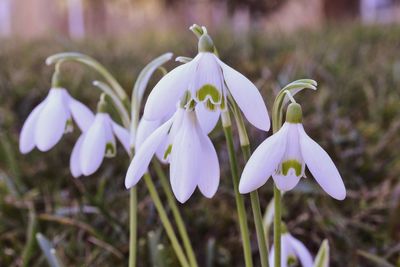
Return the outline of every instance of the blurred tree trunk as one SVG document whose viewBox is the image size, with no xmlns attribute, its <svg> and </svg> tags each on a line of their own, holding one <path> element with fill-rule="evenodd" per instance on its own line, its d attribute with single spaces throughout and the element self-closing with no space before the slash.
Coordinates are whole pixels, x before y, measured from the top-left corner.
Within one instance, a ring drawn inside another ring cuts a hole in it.
<svg viewBox="0 0 400 267">
<path fill-rule="evenodd" d="M 358 16 L 360 12 L 360 0 L 322 0 L 324 1 L 323 10 L 324 8 L 324 13 L 327 19 L 330 20 L 334 21 L 338 19 L 345 18 L 354 18 Z"/>
</svg>

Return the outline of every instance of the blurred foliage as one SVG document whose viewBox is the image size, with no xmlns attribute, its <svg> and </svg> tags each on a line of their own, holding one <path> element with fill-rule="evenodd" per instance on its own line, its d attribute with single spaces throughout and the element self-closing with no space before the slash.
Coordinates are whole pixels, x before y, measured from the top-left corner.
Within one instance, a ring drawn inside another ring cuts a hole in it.
<svg viewBox="0 0 400 267">
<path fill-rule="evenodd" d="M 299 32 L 290 36 L 267 35 L 258 31 L 238 36 L 229 31 L 210 29 L 223 60 L 245 74 L 259 86 L 270 110 L 278 89 L 294 79 L 313 78 L 319 82 L 319 91 L 302 93 L 297 100 L 303 104 L 305 128 L 332 156 L 343 176 L 348 192 L 348 198 L 342 202 L 335 201 L 322 192 L 312 178 L 303 180 L 295 189 L 284 196 L 284 218 L 291 233 L 304 242 L 315 255 L 325 237 L 329 241 L 333 266 L 377 266 L 364 255 L 376 255 L 386 262 L 400 266 L 400 110 L 400 27 L 368 27 L 344 25 L 315 32 Z M 18 40 L 2 41 L 0 52 L 0 246 L 0 266 L 47 266 L 38 244 L 34 242 L 35 233 L 40 232 L 50 239 L 60 259 L 67 266 L 125 266 L 128 258 L 128 192 L 124 188 L 123 181 L 128 161 L 121 148 L 116 158 L 106 160 L 100 170 L 93 176 L 73 179 L 69 171 L 69 155 L 79 133 L 68 134 L 54 149 L 47 153 L 35 151 L 27 155 L 19 155 L 18 138 L 22 124 L 34 106 L 42 100 L 49 89 L 52 69 L 44 64 L 45 58 L 53 53 L 67 51 L 79 51 L 94 57 L 110 69 L 126 90 L 130 91 L 134 80 L 143 66 L 153 58 L 170 50 L 176 55 L 193 56 L 196 51 L 196 39 L 189 33 L 160 32 L 111 40 L 88 40 L 78 43 L 65 40 L 40 40 L 24 44 Z M 212 132 L 222 168 L 222 182 L 217 194 L 211 201 L 197 193 L 181 208 L 201 266 L 243 266 L 242 250 L 237 223 L 226 148 L 221 129 Z M 150 266 L 154 261 L 151 248 L 156 240 L 162 245 L 162 253 L 169 266 L 176 266 L 176 260 L 143 183 L 139 183 L 139 233 L 140 237 L 139 266 Z M 90 70 L 74 62 L 63 67 L 65 87 L 76 97 L 94 108 L 99 94 L 91 84 L 91 80 L 100 78 Z M 272 196 L 270 180 L 260 191 L 261 206 L 266 207 Z M 249 126 L 253 149 L 265 138 L 266 134 Z M 258 261 L 255 232 L 252 228 L 254 259 Z M 158 73 L 151 82 L 150 87 L 161 77 Z M 177 64 L 172 62 L 167 64 L 168 70 Z M 249 206 L 249 223 L 253 227 Z"/>
</svg>

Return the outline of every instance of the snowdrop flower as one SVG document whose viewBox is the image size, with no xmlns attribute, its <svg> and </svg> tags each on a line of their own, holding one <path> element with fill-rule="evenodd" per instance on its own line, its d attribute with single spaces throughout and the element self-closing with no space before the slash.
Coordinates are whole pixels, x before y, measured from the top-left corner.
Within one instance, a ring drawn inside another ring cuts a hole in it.
<svg viewBox="0 0 400 267">
<path fill-rule="evenodd" d="M 70 166 L 71 172 L 74 177 L 78 177 L 83 174 L 87 176 L 93 174 L 100 166 L 104 157 L 114 157 L 116 153 L 116 137 L 121 143 L 129 155 L 130 151 L 129 144 L 129 133 L 126 129 L 114 122 L 112 120 L 108 114 L 104 112 L 98 112 L 92 121 L 88 130 L 81 135 L 77 141 L 73 149 L 70 160 Z"/>
<path fill-rule="evenodd" d="M 270 122 L 266 106 L 260 93 L 253 83 L 240 73 L 224 63 L 213 53 L 214 49 L 214 45 L 209 35 L 205 33 L 199 38 L 199 53 L 193 60 L 178 67 L 173 70 L 166 75 L 159 81 L 150 94 L 146 103 L 143 117 L 148 120 L 152 121 L 161 119 L 166 114 L 172 113 L 175 109 L 175 105 L 189 92 L 191 97 L 198 103 L 203 103 L 209 110 L 214 110 L 218 107 L 221 110 L 225 110 L 227 106 L 227 96 L 231 95 L 249 122 L 261 130 L 268 131 L 270 127 Z"/>
<path fill-rule="evenodd" d="M 125 180 L 125 184 L 127 188 L 134 186 L 144 174 L 147 170 L 153 156 L 157 151 L 161 150 L 164 159 L 170 163 L 170 179 L 173 192 L 177 199 L 182 203 L 186 202 L 198 186 L 203 195 L 210 198 L 216 193 L 219 183 L 219 164 L 216 152 L 206 132 L 202 129 L 194 109 L 186 108 L 179 108 L 172 117 L 153 132 L 141 145 L 138 149 L 129 167 Z"/>
<path fill-rule="evenodd" d="M 339 200 L 343 200 L 347 194 L 341 177 L 334 163 L 327 153 L 314 141 L 305 133 L 302 123 L 302 113 L 301 106 L 295 102 L 289 105 L 286 116 L 286 121 L 279 131 L 264 141 L 254 152 L 244 168 L 239 185 L 239 189 L 241 193 L 248 193 L 260 187 L 272 176 L 276 185 L 280 190 L 287 191 L 293 189 L 304 175 L 306 165 L 320 186 L 332 197 Z"/>
<path fill-rule="evenodd" d="M 301 241 L 293 237 L 290 233 L 287 232 L 282 234 L 281 239 L 281 266 L 286 267 L 291 266 L 299 260 L 302 267 L 313 267 L 313 260 L 311 254 Z M 269 256 L 269 265 L 274 267 L 274 247 L 272 246 Z"/>
<path fill-rule="evenodd" d="M 90 122 L 93 118 L 92 112 L 84 105 L 70 96 L 66 89 L 54 87 L 50 89 L 48 96 L 39 105 L 35 107 L 26 120 L 21 130 L 19 146 L 21 153 L 25 154 L 31 151 L 36 147 L 41 151 L 48 151 L 60 140 L 64 133 L 70 132 L 73 128 L 72 119 L 76 122 L 78 126 L 82 131 L 86 131 Z"/>
</svg>

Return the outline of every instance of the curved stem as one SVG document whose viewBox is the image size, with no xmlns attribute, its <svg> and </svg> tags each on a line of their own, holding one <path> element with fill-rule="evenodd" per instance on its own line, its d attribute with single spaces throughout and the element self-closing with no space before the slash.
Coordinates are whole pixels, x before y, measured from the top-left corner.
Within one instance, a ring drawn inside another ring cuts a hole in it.
<svg viewBox="0 0 400 267">
<path fill-rule="evenodd" d="M 160 198 L 157 192 L 154 184 L 149 174 L 147 172 L 143 177 L 148 188 L 150 195 L 157 210 L 161 221 L 168 236 L 179 261 L 182 267 L 190 267 L 189 263 L 177 238 L 175 234 L 172 226 L 169 220 L 166 212 L 163 206 Z"/>
<path fill-rule="evenodd" d="M 50 65 L 51 64 L 56 63 L 60 61 L 66 62 L 67 61 L 73 61 L 82 63 L 90 67 L 100 73 L 104 78 L 111 86 L 125 105 L 129 106 L 129 100 L 126 93 L 122 87 L 109 71 L 100 63 L 96 60 L 86 55 L 80 53 L 72 52 L 68 52 L 64 53 L 59 53 L 51 56 L 46 59 L 46 64 Z"/>
<path fill-rule="evenodd" d="M 236 156 L 234 148 L 232 131 L 229 119 L 229 113 L 225 111 L 222 117 L 223 121 L 223 127 L 225 135 L 229 156 L 230 163 L 235 196 L 235 198 L 239 220 L 239 225 L 241 234 L 244 253 L 245 263 L 246 267 L 253 267 L 253 262 L 251 254 L 250 238 L 249 233 L 246 213 L 245 208 L 244 200 L 243 196 L 239 192 L 238 186 L 239 184 L 239 179 L 237 163 Z"/>
<path fill-rule="evenodd" d="M 126 108 L 120 99 L 110 87 L 105 83 L 99 81 L 95 81 L 94 80 L 93 85 L 97 87 L 106 94 L 112 99 L 113 103 L 117 110 L 121 118 L 123 124 L 125 128 L 129 129 L 130 123 L 129 115 Z"/>
<path fill-rule="evenodd" d="M 198 266 L 195 254 L 189 237 L 187 231 L 185 224 L 178 208 L 177 203 L 174 197 L 168 182 L 167 178 L 160 165 L 155 159 L 153 165 L 159 179 L 162 187 L 166 195 L 168 203 L 170 207 L 175 220 L 180 235 L 182 239 L 185 250 L 190 262 L 191 267 L 196 267 Z"/>
<path fill-rule="evenodd" d="M 129 267 L 135 267 L 136 265 L 137 259 L 136 261 L 137 255 L 137 190 L 136 186 L 130 189 L 130 203 L 129 207 L 130 207 L 129 211 L 130 217 L 130 227 L 129 256 Z"/>
</svg>

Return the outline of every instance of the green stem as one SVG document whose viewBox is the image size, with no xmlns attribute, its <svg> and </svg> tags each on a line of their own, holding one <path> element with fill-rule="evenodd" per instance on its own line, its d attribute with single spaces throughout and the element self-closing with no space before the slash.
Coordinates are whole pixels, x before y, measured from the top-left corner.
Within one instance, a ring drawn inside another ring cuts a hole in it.
<svg viewBox="0 0 400 267">
<path fill-rule="evenodd" d="M 170 240 L 173 248 L 182 267 L 190 267 L 189 263 L 177 238 L 175 234 L 172 226 L 169 220 L 166 212 L 163 206 L 160 198 L 157 192 L 154 184 L 149 174 L 147 172 L 143 177 L 148 188 L 150 195 L 157 210 L 161 221 Z"/>
<path fill-rule="evenodd" d="M 274 267 L 280 267 L 281 265 L 281 193 L 279 189 L 274 184 L 274 207 L 275 211 L 274 216 L 274 260 L 275 262 Z"/>
<path fill-rule="evenodd" d="M 130 221 L 130 232 L 129 251 L 129 267 L 134 267 L 136 266 L 137 250 L 137 190 L 136 186 L 130 189 L 130 203 L 129 207 Z"/>
<path fill-rule="evenodd" d="M 154 168 L 159 179 L 162 187 L 166 195 L 168 203 L 170 207 L 176 223 L 180 236 L 181 236 L 186 253 L 188 256 L 191 267 L 196 267 L 198 266 L 195 254 L 189 237 L 187 231 L 185 224 L 178 208 L 177 203 L 174 197 L 168 182 L 167 178 L 160 165 L 158 161 L 154 160 L 153 163 Z"/>
<path fill-rule="evenodd" d="M 228 149 L 230 163 L 233 183 L 236 203 L 239 220 L 239 225 L 241 234 L 244 253 L 245 261 L 245 267 L 252 267 L 253 263 L 251 253 L 250 239 L 245 208 L 244 200 L 243 196 L 239 192 L 238 186 L 239 182 L 239 177 L 236 156 L 234 148 L 233 139 L 232 129 L 230 125 L 224 124 L 224 130 L 225 136 Z M 224 114 L 225 117 L 229 116 L 229 114 Z"/>
<path fill-rule="evenodd" d="M 266 237 L 264 230 L 263 224 L 263 220 L 261 211 L 259 198 L 258 191 L 256 190 L 250 193 L 252 210 L 255 223 L 257 238 L 258 245 L 259 249 L 261 265 L 263 267 L 269 267 L 268 257 L 268 251 Z M 250 145 L 242 145 L 242 149 L 245 162 L 247 162 L 250 157 Z"/>
</svg>

